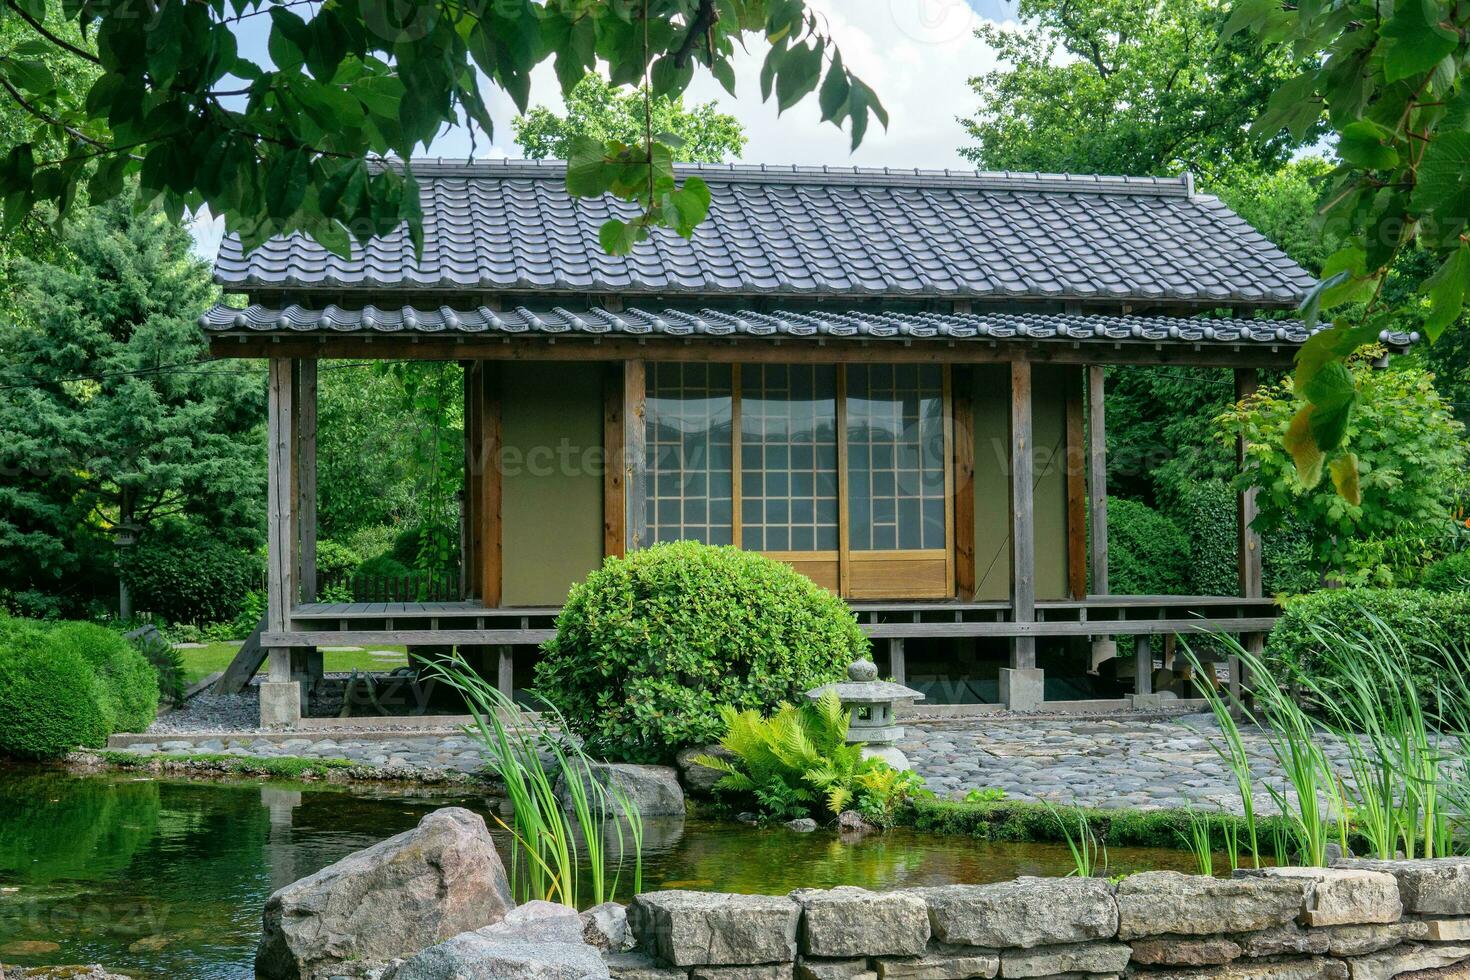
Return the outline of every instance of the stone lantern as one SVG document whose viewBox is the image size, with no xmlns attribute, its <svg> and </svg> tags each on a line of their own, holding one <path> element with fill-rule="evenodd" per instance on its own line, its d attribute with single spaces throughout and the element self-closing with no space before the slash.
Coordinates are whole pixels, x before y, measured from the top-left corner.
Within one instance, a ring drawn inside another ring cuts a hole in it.
<svg viewBox="0 0 1470 980">
<path fill-rule="evenodd" d="M 848 669 L 848 681 L 825 685 L 807 692 L 806 696 L 814 702 L 830 691 L 834 692 L 850 715 L 847 743 L 864 743 L 864 758 L 880 758 L 895 769 L 904 770 L 911 768 L 907 759 L 895 744 L 903 738 L 904 728 L 895 722 L 894 703 L 901 700 L 917 701 L 926 698 L 923 693 L 899 684 L 877 680 L 877 667 L 868 660 L 857 660 Z"/>
</svg>

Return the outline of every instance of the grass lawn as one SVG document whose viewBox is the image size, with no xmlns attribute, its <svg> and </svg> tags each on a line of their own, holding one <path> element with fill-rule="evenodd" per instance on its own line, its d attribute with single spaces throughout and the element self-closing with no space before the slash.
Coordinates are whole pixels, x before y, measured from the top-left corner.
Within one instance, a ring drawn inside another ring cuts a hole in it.
<svg viewBox="0 0 1470 980">
<path fill-rule="evenodd" d="M 382 646 L 352 651 L 324 651 L 326 672 L 375 671 L 388 671 L 406 664 L 406 648 L 402 646 Z M 181 650 L 187 683 L 192 684 L 213 673 L 225 670 L 240 646 L 240 641 L 213 642 L 201 648 L 189 648 Z M 394 653 L 393 657 L 373 655 L 387 652 Z"/>
</svg>

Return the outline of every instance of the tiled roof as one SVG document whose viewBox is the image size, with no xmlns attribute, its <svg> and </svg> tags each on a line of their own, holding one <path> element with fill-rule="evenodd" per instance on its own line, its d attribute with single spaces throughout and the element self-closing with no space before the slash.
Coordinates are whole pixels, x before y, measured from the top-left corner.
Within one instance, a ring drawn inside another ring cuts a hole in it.
<svg viewBox="0 0 1470 980">
<path fill-rule="evenodd" d="M 708 336 L 1027 340 L 1295 344 L 1305 341 L 1310 334 L 1300 320 L 1199 319 L 1046 313 L 924 313 L 809 311 L 689 310 L 629 308 L 616 312 L 598 308 L 573 311 L 562 307 L 534 311 L 521 307 L 510 310 L 430 308 L 351 309 L 329 306 L 319 310 L 292 305 L 277 309 L 257 305 L 241 310 L 220 305 L 201 317 L 200 324 L 209 334 L 246 333 L 475 335 Z M 1409 343 L 1409 337 L 1384 337 L 1397 347 Z"/>
<path fill-rule="evenodd" d="M 712 189 L 711 215 L 689 241 L 661 230 L 623 259 L 607 255 L 598 244 L 598 229 L 609 216 L 630 214 L 630 205 L 606 199 L 572 199 L 564 189 L 562 164 L 522 161 L 469 163 L 415 162 L 422 193 L 425 230 L 424 254 L 418 261 L 402 228 L 340 259 L 301 235 L 272 240 L 247 256 L 234 236 L 224 240 L 216 264 L 216 280 L 231 290 L 403 291 L 454 293 L 591 293 L 700 296 L 1027 298 L 1294 306 L 1313 282 L 1310 276 L 1216 198 L 1195 192 L 1189 177 L 1174 179 L 958 172 L 711 165 L 681 167 L 682 175 L 700 174 Z"/>
</svg>

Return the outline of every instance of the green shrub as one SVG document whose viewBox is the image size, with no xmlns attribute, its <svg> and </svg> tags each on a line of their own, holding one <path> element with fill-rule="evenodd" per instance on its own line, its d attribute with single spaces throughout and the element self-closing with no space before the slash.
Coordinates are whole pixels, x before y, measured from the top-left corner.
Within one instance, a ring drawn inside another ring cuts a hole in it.
<svg viewBox="0 0 1470 980">
<path fill-rule="evenodd" d="M 1321 645 L 1312 631 L 1314 627 L 1350 635 L 1372 631 L 1370 617 L 1378 619 L 1395 633 L 1407 652 L 1423 665 L 1421 675 L 1415 678 L 1425 690 L 1434 690 L 1437 683 L 1433 663 L 1439 648 L 1470 638 L 1470 593 L 1458 592 L 1437 593 L 1421 589 L 1372 589 L 1346 588 L 1325 590 L 1287 600 L 1282 616 L 1267 638 L 1265 661 L 1287 679 L 1305 676 L 1323 679 L 1324 667 L 1319 655 Z"/>
<path fill-rule="evenodd" d="M 53 758 L 79 747 L 101 747 L 108 736 L 109 696 L 89 663 L 76 650 L 52 647 L 44 628 L 22 620 L 0 619 L 0 755 L 38 759 Z"/>
<path fill-rule="evenodd" d="M 1421 584 L 1423 588 L 1436 592 L 1459 592 L 1470 591 L 1470 551 L 1462 551 L 1430 564 L 1424 571 Z"/>
<path fill-rule="evenodd" d="M 363 562 L 358 566 L 354 578 L 389 578 L 404 577 L 412 574 L 412 568 L 390 555 L 380 555 Z"/>
<path fill-rule="evenodd" d="M 147 659 L 118 633 L 94 623 L 72 622 L 58 625 L 49 631 L 46 644 L 53 655 L 59 651 L 64 655 L 75 654 L 88 663 L 101 683 L 106 697 L 107 716 L 110 731 L 140 732 L 147 728 L 156 717 L 160 693 L 157 673 Z"/>
<path fill-rule="evenodd" d="M 1108 498 L 1109 588 L 1113 594 L 1134 595 L 1178 594 L 1182 585 L 1190 581 L 1190 543 L 1178 526 L 1168 518 L 1139 502 L 1120 498 Z"/>
<path fill-rule="evenodd" d="M 665 761 L 683 747 L 713 742 L 723 731 L 717 708 L 721 705 L 768 712 L 783 702 L 796 703 L 809 688 L 840 678 L 851 661 L 867 655 L 868 642 L 843 602 L 784 564 L 738 549 L 685 542 L 653 546 L 621 559 L 613 558 L 571 591 L 537 670 L 538 693 L 558 707 L 594 753 L 627 761 Z"/>
<path fill-rule="evenodd" d="M 155 632 L 148 632 L 139 635 L 133 639 L 132 644 L 154 670 L 161 703 L 182 704 L 187 686 L 183 654 L 164 636 Z"/>
<path fill-rule="evenodd" d="M 1177 501 L 1168 514 L 1184 535 L 1188 544 L 1189 564 L 1188 592 L 1199 595 L 1236 595 L 1239 590 L 1237 554 L 1237 500 L 1235 490 L 1221 480 L 1202 480 L 1176 489 Z M 1295 594 L 1315 589 L 1321 577 L 1314 570 L 1310 537 L 1302 528 L 1292 526 L 1267 532 L 1262 541 L 1263 589 L 1266 595 Z"/>
<path fill-rule="evenodd" d="M 121 574 L 132 593 L 136 608 L 162 617 L 171 622 L 202 624 L 234 619 L 247 592 L 259 584 L 263 566 L 261 558 L 200 534 L 166 531 L 127 550 Z"/>
<path fill-rule="evenodd" d="M 348 574 L 356 570 L 363 562 L 363 556 L 348 546 L 329 539 L 322 539 L 317 542 L 316 565 L 319 576 L 325 577 L 335 575 Z"/>
</svg>

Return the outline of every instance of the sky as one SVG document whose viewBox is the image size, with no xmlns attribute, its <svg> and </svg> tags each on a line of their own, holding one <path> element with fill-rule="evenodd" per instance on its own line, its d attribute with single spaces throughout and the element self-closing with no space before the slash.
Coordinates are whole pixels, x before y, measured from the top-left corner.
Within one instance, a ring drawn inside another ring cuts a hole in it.
<svg viewBox="0 0 1470 980">
<path fill-rule="evenodd" d="M 733 98 L 705 72 L 699 72 L 685 97 L 687 105 L 713 101 L 744 124 L 749 141 L 741 160 L 746 163 L 943 168 L 969 168 L 957 152 L 967 141 L 958 117 L 972 113 L 978 104 L 967 80 L 996 66 L 994 53 L 973 34 L 982 21 L 1014 22 L 1014 0 L 809 0 L 809 6 L 823 17 L 849 68 L 874 87 L 891 116 L 887 131 L 873 121 L 862 145 L 854 152 L 847 132 L 821 120 L 814 95 L 778 117 L 774 103 L 762 103 L 758 78 L 763 51 L 758 43 L 736 58 L 737 95 Z M 510 124 L 516 113 L 511 100 L 491 89 L 495 131 L 488 145 L 481 134 L 473 151 L 477 157 L 520 157 Z M 560 91 L 549 62 L 533 73 L 532 103 L 561 109 Z M 468 131 L 457 129 L 440 134 L 427 154 L 465 159 L 473 149 Z M 265 18 L 252 18 L 238 37 L 242 55 L 265 61 Z M 222 232 L 221 223 L 205 218 L 195 223 L 195 235 L 201 255 L 212 259 Z"/>
</svg>

